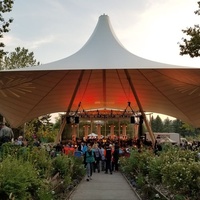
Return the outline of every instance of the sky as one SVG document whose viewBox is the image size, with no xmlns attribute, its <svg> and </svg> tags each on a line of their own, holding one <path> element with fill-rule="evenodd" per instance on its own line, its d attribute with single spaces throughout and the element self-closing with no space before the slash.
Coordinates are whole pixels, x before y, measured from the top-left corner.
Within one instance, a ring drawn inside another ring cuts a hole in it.
<svg viewBox="0 0 200 200">
<path fill-rule="evenodd" d="M 198 9 L 197 1 L 191 0 L 122 0 L 48 0 L 15 0 L 13 8 L 7 17 L 12 17 L 14 20 L 10 27 L 10 32 L 4 35 L 3 41 L 8 52 L 14 51 L 17 46 L 24 47 L 33 52 L 37 61 L 43 64 L 58 60 L 69 56 L 76 52 L 86 43 L 93 31 L 100 15 L 105 14 L 109 16 L 113 28 L 116 35 L 126 49 L 136 55 L 151 60 L 163 63 L 195 67 L 199 67 L 199 58 L 191 58 L 188 56 L 180 56 L 179 44 L 185 36 L 181 30 L 199 23 L 200 16 L 194 14 L 194 11 Z"/>
<path fill-rule="evenodd" d="M 117 37 L 126 49 L 132 53 L 143 58 L 158 62 L 183 66 L 196 67 L 200 67 L 199 62 L 199 58 L 191 58 L 188 56 L 180 56 L 179 43 L 182 43 L 182 38 L 185 36 L 181 30 L 199 23 L 200 16 L 193 14 L 198 8 L 197 0 L 130 0 L 15 0 L 12 11 L 5 16 L 15 19 L 10 26 L 10 32 L 4 35 L 3 41 L 6 46 L 5 51 L 12 52 L 17 47 L 24 47 L 33 52 L 36 60 L 43 64 L 53 62 L 69 56 L 77 52 L 87 41 L 93 32 L 98 21 L 99 16 L 105 14 L 109 16 L 111 24 Z"/>
</svg>

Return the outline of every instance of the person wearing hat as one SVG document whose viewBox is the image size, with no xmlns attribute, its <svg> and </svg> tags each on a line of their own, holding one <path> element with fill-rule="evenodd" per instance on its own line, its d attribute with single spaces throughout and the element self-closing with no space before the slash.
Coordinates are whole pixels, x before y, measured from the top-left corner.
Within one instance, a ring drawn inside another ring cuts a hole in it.
<svg viewBox="0 0 200 200">
<path fill-rule="evenodd" d="M 2 144 L 7 142 L 11 142 L 14 137 L 14 136 L 13 132 L 11 128 L 6 126 L 5 123 L 1 122 L 0 123 L 0 144 Z"/>
</svg>

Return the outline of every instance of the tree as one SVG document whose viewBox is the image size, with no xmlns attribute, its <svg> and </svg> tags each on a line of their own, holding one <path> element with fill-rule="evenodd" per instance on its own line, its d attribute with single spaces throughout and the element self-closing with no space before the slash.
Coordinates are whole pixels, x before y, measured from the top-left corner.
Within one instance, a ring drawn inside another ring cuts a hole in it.
<svg viewBox="0 0 200 200">
<path fill-rule="evenodd" d="M 19 47 L 17 47 L 14 52 L 12 52 L 7 55 L 3 56 L 1 60 L 0 59 L 1 64 L 0 66 L 0 70 L 6 70 L 19 68 L 23 68 L 25 67 L 39 65 L 40 63 L 41 62 L 37 62 L 35 58 L 34 60 L 34 54 L 33 52 L 29 52 L 28 49 L 23 48 Z"/>
<path fill-rule="evenodd" d="M 167 117 L 164 121 L 163 126 L 163 132 L 169 132 L 167 133 L 172 132 L 172 124 L 171 120 Z"/>
<path fill-rule="evenodd" d="M 46 115 L 45 115 L 35 118 L 32 120 L 26 123 L 25 126 L 26 138 L 30 141 L 34 139 L 35 138 L 37 138 L 42 141 L 49 142 L 53 142 L 55 138 L 56 134 L 58 130 L 56 130 L 53 128 L 53 124 L 50 121 L 51 116 L 52 115 L 48 114 Z"/>
<path fill-rule="evenodd" d="M 181 120 L 177 119 L 172 121 L 173 132 L 183 134 L 183 129 L 182 131 L 183 123 Z"/>
<path fill-rule="evenodd" d="M 153 119 L 151 123 L 152 127 L 152 131 L 155 132 L 163 132 L 163 124 L 162 120 L 158 114 L 157 117 L 154 119 Z"/>
<path fill-rule="evenodd" d="M 198 25 L 194 25 L 193 29 L 192 27 L 182 30 L 183 33 L 186 34 L 187 38 L 183 38 L 183 44 L 181 44 L 179 45 L 180 49 L 180 55 L 188 55 L 193 58 L 193 57 L 197 57 L 200 56 L 200 26 Z M 195 14 L 200 15 L 200 2 L 197 2 L 198 4 L 199 9 L 194 12 Z"/>
<path fill-rule="evenodd" d="M 182 132 L 183 130 L 182 134 L 185 136 L 195 136 L 195 128 L 192 126 L 186 123 L 183 123 L 182 126 Z"/>
<path fill-rule="evenodd" d="M 11 18 L 7 20 L 3 17 L 3 14 L 7 12 L 11 12 L 12 11 L 12 7 L 14 3 L 14 0 L 4 0 L 0 1 L 0 38 L 3 38 L 3 34 L 10 31 L 9 27 L 10 25 L 13 21 L 13 19 Z M 2 42 L 0 42 L 0 60 L 5 54 L 6 56 L 6 53 L 3 49 L 4 46 L 5 48 L 5 44 Z"/>
<path fill-rule="evenodd" d="M 52 129 L 51 116 L 50 114 L 45 114 L 47 115 L 44 115 L 39 118 L 40 120 L 43 124 L 44 126 L 45 124 L 45 127 L 44 131 L 49 130 L 51 130 Z"/>
</svg>

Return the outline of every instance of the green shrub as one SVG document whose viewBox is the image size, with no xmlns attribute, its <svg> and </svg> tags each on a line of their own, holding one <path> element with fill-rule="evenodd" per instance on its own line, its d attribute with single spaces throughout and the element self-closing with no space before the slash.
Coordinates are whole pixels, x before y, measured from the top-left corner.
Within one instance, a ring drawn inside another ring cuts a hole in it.
<svg viewBox="0 0 200 200">
<path fill-rule="evenodd" d="M 139 173 L 136 178 L 137 187 L 139 188 L 143 188 L 145 185 L 145 181 L 146 183 L 144 176 L 140 173 Z"/>
<path fill-rule="evenodd" d="M 135 177 L 137 177 L 137 185 L 145 189 L 145 184 L 144 180 L 148 180 L 152 184 L 161 184 L 165 185 L 168 191 L 172 193 L 175 199 L 180 199 L 184 196 L 195 200 L 199 199 L 200 193 L 200 162 L 197 158 L 197 152 L 188 150 L 182 150 L 176 147 L 171 146 L 160 152 L 158 156 L 153 154 L 151 150 L 143 150 L 139 153 L 136 149 L 131 152 L 130 158 L 120 158 L 122 172 L 126 174 L 130 180 L 136 180 Z"/>
<path fill-rule="evenodd" d="M 52 160 L 48 154 L 48 152 L 44 149 L 43 149 L 36 147 L 32 147 L 34 148 L 27 148 L 28 156 L 27 160 L 32 163 L 38 172 L 41 178 L 45 178 L 49 176 L 50 176 L 51 170 L 52 165 L 51 164 Z"/>
<path fill-rule="evenodd" d="M 73 156 L 72 158 L 74 163 L 72 167 L 72 179 L 82 179 L 82 178 L 85 174 L 86 172 L 83 164 L 81 163 L 83 163 L 83 159 L 82 158 L 78 158 Z"/>
<path fill-rule="evenodd" d="M 161 157 L 155 156 L 154 158 L 153 156 L 149 162 L 149 172 L 148 177 L 150 182 L 152 182 L 156 184 L 158 184 L 162 182 L 162 176 L 161 169 L 163 166 L 163 159 L 162 161 Z"/>
<path fill-rule="evenodd" d="M 153 152 L 145 149 L 142 149 L 141 153 L 136 150 L 132 150 L 131 153 L 129 160 L 129 162 L 128 162 L 132 171 L 134 170 L 138 173 L 142 173 L 145 177 L 148 174 L 149 170 L 149 162 L 154 155 L 155 154 L 151 153 Z"/>
<path fill-rule="evenodd" d="M 85 175 L 85 169 L 82 163 L 82 158 L 77 158 L 73 156 L 60 155 L 52 159 L 46 151 L 45 149 L 40 148 L 31 146 L 23 147 L 9 143 L 6 143 L 1 146 L 0 153 L 0 199 L 8 199 L 9 197 L 17 199 L 24 199 L 45 200 L 52 199 L 53 194 L 59 196 L 59 192 L 63 192 L 66 188 L 70 188 L 78 183 L 81 178 Z M 59 178 L 53 181 L 52 182 L 52 177 L 59 172 Z M 57 191 L 50 191 L 55 189 Z"/>
<path fill-rule="evenodd" d="M 46 151 L 47 150 L 36 147 L 28 146 L 30 147 L 21 147 L 21 146 L 10 143 L 4 143 L 1 147 L 1 148 L 0 152 L 1 160 L 3 160 L 9 156 L 13 156 L 12 157 L 17 159 L 21 159 L 24 161 L 28 161 L 32 163 L 38 172 L 41 177 L 46 177 L 50 175 L 51 165 L 51 161 L 50 157 Z"/>
<path fill-rule="evenodd" d="M 169 186 L 172 190 L 172 191 L 176 192 L 178 190 L 180 194 L 189 194 L 193 196 L 198 196 L 200 193 L 199 194 L 200 186 L 200 164 L 196 162 L 190 162 L 192 163 L 186 162 L 176 162 L 171 164 L 169 164 L 164 167 L 162 171 L 163 175 L 163 183 L 164 183 Z"/>
<path fill-rule="evenodd" d="M 187 198 L 185 196 L 177 194 L 177 195 L 174 196 L 174 200 L 185 200 Z"/>
<path fill-rule="evenodd" d="M 11 143 L 4 143 L 4 145 L 3 143 L 1 147 L 0 145 L 0 156 L 1 160 L 2 160 L 8 157 L 9 156 L 16 157 L 18 156 L 18 152 L 21 147 L 19 145 L 15 145 Z"/>
<path fill-rule="evenodd" d="M 2 199 L 9 199 L 9 195 L 13 197 L 17 200 L 37 199 L 41 199 L 40 196 L 39 189 L 41 189 L 44 191 L 48 192 L 49 188 L 48 189 L 48 185 L 44 184 L 43 183 L 38 177 L 38 173 L 32 165 L 31 163 L 27 162 L 22 162 L 21 160 L 17 160 L 16 158 L 7 157 L 7 158 L 3 160 L 0 164 L 0 195 Z"/>
<path fill-rule="evenodd" d="M 52 176 L 56 175 L 58 172 L 59 174 L 63 179 L 64 177 L 65 183 L 66 185 L 70 184 L 72 179 L 73 163 L 72 157 L 71 159 L 70 156 L 64 155 L 60 155 L 56 157 L 55 157 L 52 162 L 52 173 L 51 171 Z"/>
<path fill-rule="evenodd" d="M 134 179 L 135 181 L 135 176 L 136 172 L 132 169 L 132 165 L 131 164 L 130 159 L 129 159 L 125 157 L 121 157 L 119 158 L 120 164 L 120 169 L 130 180 Z"/>
</svg>

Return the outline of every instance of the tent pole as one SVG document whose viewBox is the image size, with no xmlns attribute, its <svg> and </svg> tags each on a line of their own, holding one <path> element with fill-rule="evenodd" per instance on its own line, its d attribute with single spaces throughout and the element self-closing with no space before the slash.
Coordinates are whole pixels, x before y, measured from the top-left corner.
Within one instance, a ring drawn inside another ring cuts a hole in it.
<svg viewBox="0 0 200 200">
<path fill-rule="evenodd" d="M 71 99 L 70 103 L 66 112 L 66 116 L 70 113 L 71 109 L 73 103 L 79 87 L 82 80 L 83 74 L 84 74 L 84 70 L 82 70 L 79 77 L 75 88 Z M 59 143 L 59 142 L 61 139 L 62 134 L 64 130 L 66 123 L 66 118 L 62 120 L 62 123 L 56 138 L 56 144 Z"/>
<path fill-rule="evenodd" d="M 151 138 L 153 147 L 154 147 L 155 143 L 155 137 L 150 126 L 148 122 L 145 114 L 141 104 L 139 98 L 132 82 L 128 71 L 127 69 L 124 69 L 126 76 L 130 85 L 132 91 L 134 95 L 134 96 L 139 108 L 146 126 Z"/>
<path fill-rule="evenodd" d="M 62 119 L 61 125 L 58 133 L 56 137 L 55 143 L 58 144 L 61 139 L 61 136 L 64 130 L 66 123 L 66 118 Z"/>
</svg>

